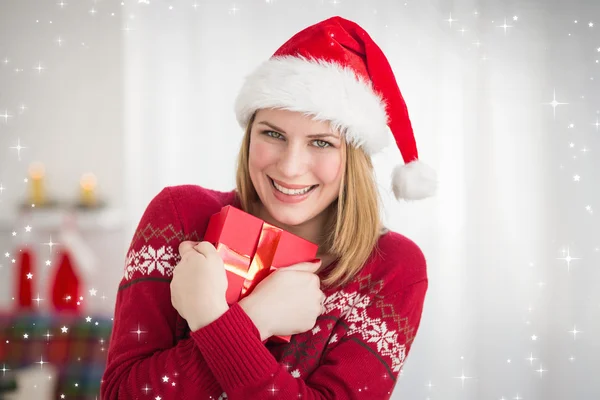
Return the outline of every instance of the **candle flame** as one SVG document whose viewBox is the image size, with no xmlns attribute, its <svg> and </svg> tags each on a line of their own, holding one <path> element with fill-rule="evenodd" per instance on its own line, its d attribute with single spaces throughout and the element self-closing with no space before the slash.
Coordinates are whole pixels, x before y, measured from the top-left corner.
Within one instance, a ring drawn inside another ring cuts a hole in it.
<svg viewBox="0 0 600 400">
<path fill-rule="evenodd" d="M 45 174 L 45 169 L 43 164 L 39 162 L 35 162 L 30 165 L 29 170 L 29 174 L 30 178 L 34 180 L 38 180 L 43 178 Z"/>
<path fill-rule="evenodd" d="M 96 187 L 97 181 L 97 179 L 95 175 L 91 173 L 86 173 L 81 177 L 80 184 L 82 188 L 88 190 L 92 190 Z"/>
</svg>

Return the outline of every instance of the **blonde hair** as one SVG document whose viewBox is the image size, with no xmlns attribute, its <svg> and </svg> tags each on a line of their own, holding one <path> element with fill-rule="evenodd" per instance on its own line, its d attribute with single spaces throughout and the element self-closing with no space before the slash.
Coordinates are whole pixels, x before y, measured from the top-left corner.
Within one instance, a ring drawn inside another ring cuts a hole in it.
<svg viewBox="0 0 600 400">
<path fill-rule="evenodd" d="M 373 253 L 380 235 L 385 229 L 382 225 L 380 217 L 380 200 L 376 185 L 371 159 L 363 150 L 350 145 L 344 140 L 346 159 L 346 165 L 338 196 L 325 211 L 327 215 L 325 226 L 321 234 L 319 253 L 333 255 L 338 262 L 324 274 L 323 285 L 327 287 L 338 287 L 344 285 L 354 278 Z M 257 215 L 254 207 L 260 200 L 251 180 L 248 168 L 250 139 L 255 113 L 248 123 L 238 157 L 236 179 L 236 188 L 242 209 L 250 214 Z"/>
</svg>

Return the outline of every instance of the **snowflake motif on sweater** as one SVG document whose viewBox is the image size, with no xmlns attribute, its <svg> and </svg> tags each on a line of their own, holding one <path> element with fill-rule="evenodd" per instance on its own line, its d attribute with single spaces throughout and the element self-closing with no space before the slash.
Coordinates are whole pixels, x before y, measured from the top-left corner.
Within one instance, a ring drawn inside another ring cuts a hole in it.
<svg viewBox="0 0 600 400">
<path fill-rule="evenodd" d="M 125 279 L 130 280 L 137 271 L 141 276 L 150 275 L 155 271 L 159 272 L 162 276 L 171 276 L 175 265 L 180 261 L 180 257 L 173 247 L 169 246 L 162 246 L 156 249 L 150 245 L 144 245 L 139 251 L 135 249 L 130 250 L 126 257 Z"/>
<path fill-rule="evenodd" d="M 405 354 L 406 344 L 398 342 L 398 332 L 392 329 L 388 329 L 386 322 L 379 317 L 371 317 L 368 312 L 369 308 L 373 301 L 372 297 L 366 294 L 362 295 L 356 292 L 349 292 L 339 291 L 328 297 L 325 303 L 326 313 L 336 309 L 341 310 L 341 315 L 349 324 L 349 328 L 345 335 L 359 335 L 366 343 L 375 343 L 378 351 L 382 357 L 389 357 L 392 362 L 391 367 L 393 372 L 399 372 L 405 360 Z"/>
</svg>

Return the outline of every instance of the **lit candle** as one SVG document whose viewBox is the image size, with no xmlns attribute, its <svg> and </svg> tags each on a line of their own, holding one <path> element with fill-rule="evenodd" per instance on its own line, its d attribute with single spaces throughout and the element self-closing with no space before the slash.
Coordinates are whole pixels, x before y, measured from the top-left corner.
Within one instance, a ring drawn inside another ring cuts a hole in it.
<svg viewBox="0 0 600 400">
<path fill-rule="evenodd" d="M 80 181 L 81 191 L 81 203 L 88 207 L 92 207 L 96 205 L 96 201 L 95 191 L 97 180 L 94 174 L 90 173 L 85 173 L 82 177 Z"/>
<path fill-rule="evenodd" d="M 37 205 L 43 205 L 46 199 L 43 180 L 45 174 L 45 170 L 43 164 L 37 162 L 30 165 L 29 169 L 30 189 L 30 203 Z"/>
</svg>

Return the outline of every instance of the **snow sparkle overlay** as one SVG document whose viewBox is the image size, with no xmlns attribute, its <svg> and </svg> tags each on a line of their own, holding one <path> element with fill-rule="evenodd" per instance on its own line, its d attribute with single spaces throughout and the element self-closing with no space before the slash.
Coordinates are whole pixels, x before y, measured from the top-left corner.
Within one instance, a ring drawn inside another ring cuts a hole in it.
<svg viewBox="0 0 600 400">
<path fill-rule="evenodd" d="M 517 328 L 513 334 L 522 336 L 531 346 L 525 353 L 508 354 L 500 360 L 488 360 L 524 374 L 527 379 L 538 379 L 541 386 L 547 379 L 560 379 L 566 374 L 584 374 L 589 371 L 573 370 L 579 360 L 598 353 L 590 347 L 597 346 L 598 331 L 591 326 L 592 317 L 577 319 L 562 314 L 552 327 L 539 320 L 539 311 L 550 308 L 560 300 L 560 292 L 550 292 L 547 283 L 548 274 L 573 282 L 587 274 L 593 279 L 591 269 L 600 265 L 600 238 L 578 236 L 577 227 L 592 224 L 599 225 L 594 211 L 599 200 L 592 187 L 600 182 L 599 173 L 588 167 L 600 144 L 600 103 L 593 93 L 600 92 L 596 86 L 600 64 L 600 37 L 596 31 L 600 15 L 578 10 L 574 2 L 570 13 L 564 12 L 560 23 L 553 26 L 553 31 L 565 40 L 550 50 L 549 62 L 556 61 L 557 53 L 585 60 L 581 81 L 567 79 L 566 74 L 555 73 L 547 92 L 540 93 L 539 107 L 548 109 L 544 122 L 548 139 L 562 144 L 563 153 L 552 155 L 557 165 L 547 173 L 561 181 L 564 192 L 574 196 L 562 198 L 561 209 L 571 230 L 568 236 L 558 238 L 551 246 L 554 252 L 541 259 L 515 261 L 524 265 L 522 290 L 530 291 L 532 300 L 522 307 L 523 330 Z M 495 54 L 510 57 L 510 53 L 487 47 L 485 38 L 477 37 L 478 27 L 489 26 L 508 43 L 515 43 L 530 29 L 528 20 L 540 17 L 529 10 L 507 7 L 506 15 L 486 13 L 476 10 L 454 9 L 447 3 L 442 3 L 442 9 L 424 11 L 417 1 L 399 1 L 404 13 L 420 15 L 427 11 L 426 19 L 435 20 L 462 51 L 471 53 L 478 63 L 502 62 Z M 3 198 L 9 193 L 21 193 L 27 185 L 28 152 L 36 147 L 35 141 L 24 138 L 18 128 L 19 124 L 35 117 L 36 107 L 44 107 L 33 98 L 9 91 L 14 97 L 0 97 L 0 148 L 2 160 L 0 174 L 0 207 L 4 207 Z M 79 17 L 84 22 L 90 22 L 102 15 L 121 19 L 121 34 L 126 35 L 136 29 L 137 14 L 122 14 L 126 2 L 104 0 L 100 1 L 68 2 L 62 1 L 53 2 L 55 8 L 44 15 L 32 8 L 29 22 L 35 25 L 55 26 L 55 34 L 47 39 L 47 48 L 56 51 L 65 48 L 94 52 L 94 43 L 64 33 L 53 16 L 75 7 L 81 11 Z M 477 385 L 479 372 L 468 356 L 457 355 L 455 369 L 423 380 L 421 399 L 445 399 L 444 394 L 451 389 L 468 390 Z M 52 73 L 59 67 L 34 54 L 27 60 L 17 60 L 0 47 L 0 82 L 27 75 L 32 86 L 37 80 L 52 79 Z M 0 268 L 12 268 L 17 260 L 10 243 L 35 232 L 36 226 L 14 226 L 0 244 Z M 249 7 L 286 7 L 282 0 L 245 2 L 224 2 L 219 18 L 252 18 Z M 126 3 L 144 7 L 159 7 L 166 13 L 182 9 L 188 12 L 203 13 L 204 1 L 185 1 L 131 0 Z M 146 268 L 156 268 L 168 276 L 170 272 L 163 259 L 173 256 L 160 249 L 153 249 L 144 258 Z M 536 395 L 525 395 L 526 390 L 507 382 L 503 388 L 493 393 L 495 399 L 534 399 Z M 316 4 L 328 13 L 344 13 L 349 1 L 316 0 Z M 52 266 L 54 246 L 61 246 L 50 237 L 47 242 L 39 244 L 48 247 L 43 262 L 47 269 Z M 564 363 L 550 367 L 543 354 L 560 349 Z M 592 302 L 590 293 L 577 306 L 589 307 L 597 320 L 600 304 Z M 85 297 L 65 299 L 79 304 L 99 299 L 93 287 Z M 149 327 L 131 326 L 131 334 L 142 340 Z M 43 336 L 45 341 L 69 332 L 69 326 L 63 326 L 59 332 L 46 332 Z M 370 6 L 373 15 L 384 15 L 386 6 Z M 0 360 L 2 376 L 10 373 L 14 368 Z M 41 353 L 37 363 L 42 370 L 48 362 Z M 394 25 L 388 24 L 385 29 L 390 38 L 394 37 Z M 566 51 L 576 44 L 582 54 L 575 55 Z M 37 292 L 34 300 L 38 306 L 46 300 Z M 27 38 L 12 37 L 25 46 L 29 43 Z M 383 330 L 378 337 L 383 346 L 387 346 Z M 175 384 L 166 373 L 162 383 Z M 140 387 L 141 393 L 151 393 L 152 387 Z M 91 316 L 82 317 L 86 323 L 95 324 Z M 30 333 L 23 333 L 23 340 L 31 339 Z M 270 394 L 277 393 L 278 388 L 270 387 Z M 102 351 L 106 351 L 105 342 L 100 342 Z M 36 273 L 26 278 L 36 280 Z"/>
</svg>

